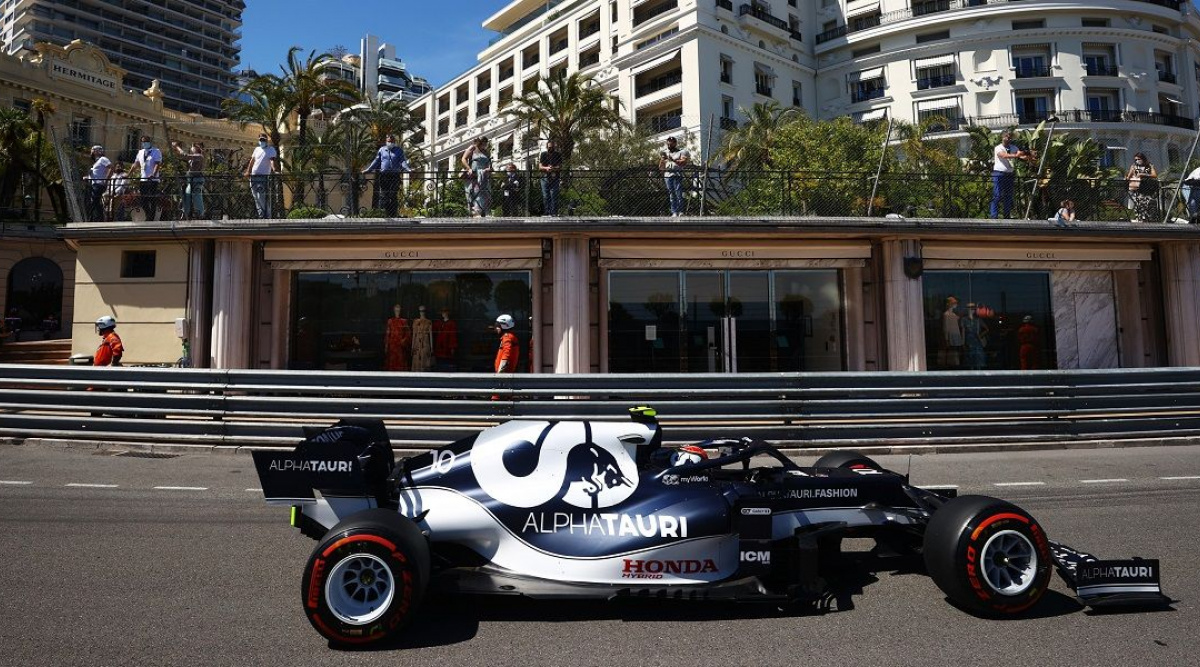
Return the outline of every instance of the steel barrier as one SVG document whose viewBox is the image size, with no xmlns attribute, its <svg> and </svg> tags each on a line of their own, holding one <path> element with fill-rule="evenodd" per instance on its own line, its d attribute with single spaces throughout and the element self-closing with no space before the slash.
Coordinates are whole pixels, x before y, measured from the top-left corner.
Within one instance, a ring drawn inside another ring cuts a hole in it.
<svg viewBox="0 0 1200 667">
<path fill-rule="evenodd" d="M 285 445 L 298 441 L 302 425 L 326 425 L 343 417 L 384 418 L 394 445 L 407 448 L 436 447 L 508 419 L 624 419 L 628 407 L 647 404 L 656 408 L 670 443 L 747 435 L 794 447 L 853 447 L 1183 438 L 1200 439 L 1200 368 L 1133 369 L 1090 371 L 873 373 L 520 375 L 227 370 L 0 365 L 0 437 L 242 446 Z"/>
</svg>

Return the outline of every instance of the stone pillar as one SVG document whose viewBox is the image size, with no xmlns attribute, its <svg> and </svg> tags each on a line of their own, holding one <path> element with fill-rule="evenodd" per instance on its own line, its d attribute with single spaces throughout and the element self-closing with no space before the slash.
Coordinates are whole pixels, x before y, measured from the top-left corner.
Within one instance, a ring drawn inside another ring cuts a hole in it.
<svg viewBox="0 0 1200 667">
<path fill-rule="evenodd" d="M 1200 336 L 1195 335 L 1200 328 L 1200 286 L 1196 280 L 1200 272 L 1200 244 L 1188 242 L 1163 242 L 1160 247 L 1160 253 L 1162 270 L 1163 304 L 1167 342 L 1168 366 L 1200 366 Z"/>
<path fill-rule="evenodd" d="M 864 302 L 863 271 L 862 267 L 847 267 L 842 270 L 844 287 L 843 304 L 846 322 L 846 371 L 866 371 L 865 325 L 866 319 L 866 306 Z"/>
<path fill-rule="evenodd" d="M 273 273 L 273 282 L 270 356 L 272 369 L 286 369 L 288 365 L 288 356 L 290 339 L 291 309 L 291 287 L 292 271 L 275 269 Z"/>
<path fill-rule="evenodd" d="M 210 358 L 211 310 L 211 295 L 213 251 L 212 241 L 204 240 L 196 240 L 189 243 L 189 252 L 187 317 L 189 321 L 189 347 L 192 367 L 208 367 Z"/>
<path fill-rule="evenodd" d="M 553 327 L 556 373 L 585 373 L 590 371 L 589 308 L 590 301 L 589 286 L 589 240 L 584 237 L 567 236 L 553 239 Z"/>
<path fill-rule="evenodd" d="M 1113 272 L 1113 281 L 1117 310 L 1118 340 L 1121 368 L 1140 368 L 1145 366 L 1146 355 L 1142 305 L 1138 270 L 1118 270 Z"/>
<path fill-rule="evenodd" d="M 884 278 L 884 300 L 888 371 L 927 371 L 923 303 L 922 280 L 908 277 L 904 270 L 904 258 L 921 258 L 921 249 L 919 241 L 915 239 L 893 239 L 882 242 Z"/>
<path fill-rule="evenodd" d="M 250 342 L 254 337 L 251 330 L 253 263 L 253 242 L 248 240 L 217 240 L 214 247 L 211 347 L 211 368 L 224 369 L 248 368 L 250 360 Z"/>
</svg>

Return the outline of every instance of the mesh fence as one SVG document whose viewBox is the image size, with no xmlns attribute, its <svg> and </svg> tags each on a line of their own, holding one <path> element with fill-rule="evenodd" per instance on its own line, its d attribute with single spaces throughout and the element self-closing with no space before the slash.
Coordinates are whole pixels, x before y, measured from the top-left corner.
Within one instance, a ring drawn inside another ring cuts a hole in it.
<svg viewBox="0 0 1200 667">
<path fill-rule="evenodd" d="M 822 217 L 991 218 L 994 199 L 998 217 L 1045 219 L 1053 217 L 1064 199 L 1073 200 L 1078 221 L 1162 220 L 1176 196 L 1174 188 L 1143 180 L 1133 192 L 1125 179 L 1082 179 L 1066 183 L 1037 184 L 1019 180 L 997 185 L 990 175 L 929 176 L 904 173 L 836 173 L 761 171 L 733 173 L 714 169 L 688 169 L 667 178 L 653 165 L 616 170 L 563 171 L 558 180 L 545 180 L 538 171 L 519 170 L 492 174 L 478 180 L 449 172 L 388 174 L 335 171 L 275 174 L 249 178 L 237 172 L 214 171 L 199 175 L 166 175 L 155 181 L 119 176 L 95 183 L 81 177 L 69 193 L 80 198 L 78 209 L 86 220 L 248 219 L 321 218 L 331 215 L 370 218 L 409 217 L 463 218 L 471 216 L 654 217 L 671 215 L 733 217 Z M 1188 217 L 1181 196 L 1170 216 Z"/>
</svg>

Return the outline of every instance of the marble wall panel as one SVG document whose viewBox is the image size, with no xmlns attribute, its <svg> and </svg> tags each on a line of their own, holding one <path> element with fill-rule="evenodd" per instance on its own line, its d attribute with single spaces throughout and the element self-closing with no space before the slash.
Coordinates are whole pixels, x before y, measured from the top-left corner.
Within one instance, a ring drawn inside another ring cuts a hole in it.
<svg viewBox="0 0 1200 667">
<path fill-rule="evenodd" d="M 1052 300 L 1056 338 L 1058 368 L 1065 369 L 1117 367 L 1118 354 L 1114 289 L 1111 272 L 1103 271 L 1054 271 L 1051 275 Z"/>
</svg>

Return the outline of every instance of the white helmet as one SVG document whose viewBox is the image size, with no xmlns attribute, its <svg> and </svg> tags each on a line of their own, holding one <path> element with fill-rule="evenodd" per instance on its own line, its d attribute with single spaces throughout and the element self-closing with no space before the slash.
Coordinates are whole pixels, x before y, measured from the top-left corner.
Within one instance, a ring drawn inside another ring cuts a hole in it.
<svg viewBox="0 0 1200 667">
<path fill-rule="evenodd" d="M 111 316 L 106 315 L 99 318 L 95 321 L 95 328 L 97 332 L 99 332 L 105 329 L 111 329 L 116 327 L 116 320 Z"/>
<path fill-rule="evenodd" d="M 700 463 L 701 462 L 708 459 L 707 451 L 702 447 L 695 445 L 685 445 L 672 452 L 670 458 L 670 462 L 671 466 L 676 466 Z"/>
<path fill-rule="evenodd" d="M 512 316 L 507 314 L 502 314 L 496 318 L 495 323 L 498 326 L 503 330 L 509 330 L 514 328 L 515 322 Z"/>
</svg>

